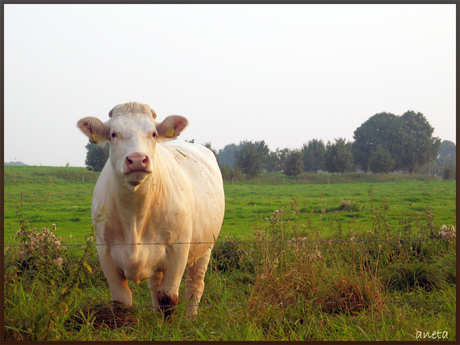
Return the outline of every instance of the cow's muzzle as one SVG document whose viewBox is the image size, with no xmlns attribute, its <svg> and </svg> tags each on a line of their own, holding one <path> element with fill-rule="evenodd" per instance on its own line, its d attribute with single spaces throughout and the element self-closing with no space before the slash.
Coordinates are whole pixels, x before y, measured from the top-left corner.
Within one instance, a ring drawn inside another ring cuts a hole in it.
<svg viewBox="0 0 460 345">
<path fill-rule="evenodd" d="M 150 160 L 148 156 L 144 154 L 140 153 L 135 153 L 130 155 L 126 156 L 125 161 L 129 173 L 136 171 L 147 171 L 150 163 Z"/>
<path fill-rule="evenodd" d="M 135 153 L 128 155 L 125 159 L 126 173 L 128 177 L 129 181 L 140 181 L 144 179 L 150 172 L 150 159 L 148 155 L 141 153 Z"/>
</svg>

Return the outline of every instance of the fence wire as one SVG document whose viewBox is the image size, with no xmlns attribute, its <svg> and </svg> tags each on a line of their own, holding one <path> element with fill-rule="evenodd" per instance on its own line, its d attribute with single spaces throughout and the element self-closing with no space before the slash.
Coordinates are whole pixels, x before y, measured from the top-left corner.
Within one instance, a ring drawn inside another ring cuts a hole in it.
<svg viewBox="0 0 460 345">
<path fill-rule="evenodd" d="M 137 245 L 141 246 L 162 245 L 211 245 L 238 244 L 281 244 L 285 243 L 289 244 L 298 243 L 354 243 L 381 242 L 387 243 L 394 242 L 411 242 L 434 241 L 455 241 L 457 238 L 403 238 L 381 239 L 324 239 L 310 240 L 302 238 L 296 238 L 288 240 L 265 240 L 243 241 L 236 240 L 218 241 L 214 242 L 210 241 L 206 242 L 150 242 L 144 243 L 140 242 L 134 243 L 95 243 L 91 241 L 88 243 L 65 243 L 60 242 L 59 244 L 50 243 L 46 244 L 27 244 L 28 246 L 43 247 L 72 247 L 85 246 L 89 245 L 96 246 L 130 246 Z M 24 244 L 5 244 L 4 247 L 19 247 L 24 246 Z"/>
</svg>

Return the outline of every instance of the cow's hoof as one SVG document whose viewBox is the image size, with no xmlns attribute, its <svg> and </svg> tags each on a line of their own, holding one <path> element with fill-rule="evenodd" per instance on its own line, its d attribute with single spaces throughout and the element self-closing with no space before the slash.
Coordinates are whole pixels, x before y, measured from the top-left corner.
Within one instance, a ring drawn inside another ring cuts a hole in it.
<svg viewBox="0 0 460 345">
<path fill-rule="evenodd" d="M 159 291 L 158 294 L 158 301 L 160 309 L 163 313 L 165 318 L 169 317 L 170 315 L 174 314 L 175 307 L 177 306 L 178 302 L 178 297 L 176 296 L 169 296 L 163 291 Z"/>
</svg>

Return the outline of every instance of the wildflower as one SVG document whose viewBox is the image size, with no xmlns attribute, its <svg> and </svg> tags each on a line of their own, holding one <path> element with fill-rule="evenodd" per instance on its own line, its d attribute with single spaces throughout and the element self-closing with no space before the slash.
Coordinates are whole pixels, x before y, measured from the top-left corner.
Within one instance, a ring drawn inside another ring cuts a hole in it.
<svg viewBox="0 0 460 345">
<path fill-rule="evenodd" d="M 54 231 L 56 231 L 56 224 L 52 224 L 53 230 Z"/>
<path fill-rule="evenodd" d="M 19 261 L 24 261 L 26 257 L 26 253 L 22 251 L 18 254 L 18 257 Z"/>
<path fill-rule="evenodd" d="M 61 266 L 63 262 L 63 261 L 62 257 L 59 257 L 59 258 L 55 260 L 56 264 L 59 266 Z"/>
<path fill-rule="evenodd" d="M 56 240 L 55 242 L 54 240 L 54 246 L 59 247 L 60 245 L 60 241 Z"/>
<path fill-rule="evenodd" d="M 451 240 L 450 239 L 456 238 L 456 231 L 454 227 L 454 226 L 449 224 L 448 226 L 444 225 L 439 229 L 441 230 L 439 234 L 443 239 Z"/>
<path fill-rule="evenodd" d="M 307 240 L 307 238 L 305 237 L 300 237 L 296 238 L 292 238 L 291 240 L 288 241 L 292 243 L 293 242 L 303 242 Z"/>
<path fill-rule="evenodd" d="M 312 260 L 318 260 L 322 258 L 322 253 L 318 250 L 316 250 L 312 253 L 307 255 L 308 258 Z"/>
<path fill-rule="evenodd" d="M 353 242 L 355 239 L 355 237 L 356 233 L 352 230 L 350 233 L 352 236 L 350 240 L 351 241 Z"/>
</svg>

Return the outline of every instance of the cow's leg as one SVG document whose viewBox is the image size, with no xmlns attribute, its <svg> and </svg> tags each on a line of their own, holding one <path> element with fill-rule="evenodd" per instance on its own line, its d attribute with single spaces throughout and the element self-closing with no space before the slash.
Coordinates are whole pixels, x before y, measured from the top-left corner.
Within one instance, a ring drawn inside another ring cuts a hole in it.
<svg viewBox="0 0 460 345">
<path fill-rule="evenodd" d="M 163 272 L 163 278 L 158 289 L 157 295 L 159 308 L 164 312 L 165 317 L 166 317 L 174 313 L 174 308 L 178 303 L 178 295 L 181 279 L 184 273 L 189 250 L 189 246 L 184 244 L 178 244 L 180 245 L 170 246 L 168 253 L 168 263 Z"/>
<path fill-rule="evenodd" d="M 163 272 L 159 271 L 157 271 L 152 277 L 148 279 L 148 285 L 151 291 L 152 300 L 153 304 L 153 308 L 154 312 L 160 312 L 160 309 L 158 301 L 158 290 L 163 278 Z"/>
<path fill-rule="evenodd" d="M 110 256 L 103 251 L 99 256 L 100 262 L 105 276 L 108 282 L 112 297 L 112 301 L 120 302 L 123 305 L 128 306 L 132 306 L 132 293 L 128 285 L 128 280 L 115 268 L 115 264 Z"/>
<path fill-rule="evenodd" d="M 204 290 L 204 277 L 207 269 L 211 254 L 211 248 L 204 256 L 199 259 L 192 265 L 187 267 L 186 288 L 185 297 L 187 302 L 189 302 L 187 309 L 187 315 L 190 316 L 196 315 L 199 303 Z"/>
</svg>

